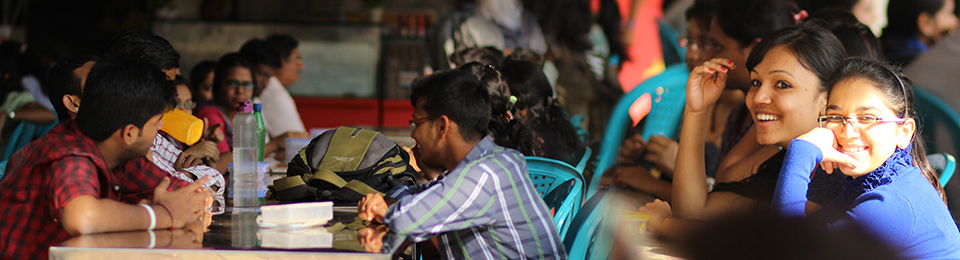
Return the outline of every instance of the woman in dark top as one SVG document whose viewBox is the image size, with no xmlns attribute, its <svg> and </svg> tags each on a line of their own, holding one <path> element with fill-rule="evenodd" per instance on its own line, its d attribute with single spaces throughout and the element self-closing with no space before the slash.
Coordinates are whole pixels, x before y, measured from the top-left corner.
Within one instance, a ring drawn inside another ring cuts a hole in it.
<svg viewBox="0 0 960 260">
<path fill-rule="evenodd" d="M 786 148 L 793 138 L 817 126 L 817 120 L 826 103 L 826 78 L 846 55 L 842 45 L 831 33 L 816 23 L 803 23 L 777 31 L 766 37 L 753 48 L 745 64 L 734 64 L 728 60 L 720 58 L 713 59 L 694 69 L 688 81 L 687 102 L 680 142 L 681 155 L 693 158 L 703 158 L 703 109 L 715 101 L 724 87 L 727 71 L 741 65 L 749 72 L 752 86 L 747 94 L 746 103 L 755 122 L 756 140 L 759 144 Z M 678 160 L 674 181 L 673 211 L 662 203 L 655 203 L 644 208 L 650 215 L 648 229 L 655 233 L 666 235 L 675 235 L 692 220 L 706 220 L 733 213 L 765 211 L 772 198 L 771 189 L 776 186 L 777 164 L 783 161 L 781 156 L 767 156 L 763 165 L 750 171 L 751 177 L 734 184 L 720 184 L 715 191 L 708 193 L 704 175 L 687 169 L 692 166 Z M 810 203 L 811 210 L 818 206 Z M 699 167 L 703 167 L 701 159 Z"/>
</svg>

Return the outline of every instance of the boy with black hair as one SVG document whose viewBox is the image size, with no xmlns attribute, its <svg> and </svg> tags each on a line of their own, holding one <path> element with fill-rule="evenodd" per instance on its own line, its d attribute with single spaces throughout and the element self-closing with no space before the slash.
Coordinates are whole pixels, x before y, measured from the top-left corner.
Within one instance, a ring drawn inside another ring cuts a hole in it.
<svg viewBox="0 0 960 260">
<path fill-rule="evenodd" d="M 253 60 L 256 64 L 254 71 L 254 79 L 257 84 L 257 91 L 253 94 L 262 105 L 262 111 L 265 127 L 271 139 L 285 138 L 289 137 L 296 138 L 307 138 L 307 133 L 294 101 L 286 88 L 299 80 L 299 72 L 303 67 L 302 59 L 297 48 L 298 44 L 297 40 L 288 35 L 274 35 L 266 40 L 252 39 L 243 45 L 240 52 Z"/>
<path fill-rule="evenodd" d="M 83 87 L 90 70 L 96 62 L 98 58 L 94 56 L 78 56 L 64 59 L 60 61 L 49 70 L 47 77 L 46 93 L 50 100 L 58 116 L 60 122 L 75 118 L 80 106 L 80 98 L 82 94 Z"/>
<path fill-rule="evenodd" d="M 180 147 L 179 144 L 159 134 L 152 142 L 153 153 L 147 157 L 155 157 L 164 156 L 159 160 L 151 160 L 156 165 L 151 165 L 141 160 L 135 160 L 135 165 L 125 165 L 123 169 L 131 171 L 149 171 L 148 175 L 160 175 L 153 172 L 161 171 L 186 182 L 190 182 L 207 176 L 211 177 L 203 186 L 215 191 L 215 199 L 220 205 L 224 205 L 223 192 L 226 184 L 221 172 L 209 166 L 215 166 L 220 154 L 211 152 L 200 145 L 188 148 Z M 162 70 L 169 80 L 173 80 L 179 73 L 179 54 L 168 41 L 161 37 L 150 33 L 138 31 L 129 31 L 122 34 L 109 44 L 110 48 L 104 51 L 117 56 L 140 60 L 154 65 Z M 143 183 L 151 183 L 151 178 L 125 182 L 125 186 L 132 189 L 128 192 L 144 199 L 150 198 L 148 193 L 153 185 L 144 186 Z M 207 133 L 216 132 L 211 130 L 219 126 L 205 126 L 209 128 Z M 200 158 L 207 161 L 195 160 L 187 160 L 191 157 Z M 175 162 L 171 166 L 169 162 Z M 216 207 L 220 210 L 224 207 Z"/>
<path fill-rule="evenodd" d="M 7 173 L 0 181 L 0 259 L 47 259 L 49 246 L 58 244 L 69 237 L 84 234 L 174 227 L 179 228 L 198 221 L 205 208 L 204 203 L 213 193 L 200 187 L 208 178 L 202 178 L 197 182 L 171 192 L 167 190 L 171 182 L 168 177 L 155 186 L 152 200 L 136 205 L 125 204 L 120 189 L 121 181 L 128 178 L 138 178 L 136 174 L 113 171 L 131 159 L 144 158 L 149 151 L 151 142 L 162 125 L 162 114 L 173 106 L 173 92 L 163 72 L 149 64 L 133 60 L 108 58 L 101 61 L 91 70 L 84 96 L 87 102 L 75 121 L 62 122 L 37 141 L 31 143 L 10 158 Z"/>
<path fill-rule="evenodd" d="M 179 61 L 180 55 L 166 39 L 151 33 L 140 31 L 128 31 L 121 34 L 105 45 L 104 56 L 109 55 L 113 55 L 138 59 L 148 62 L 160 68 L 168 77 L 168 79 L 173 79 L 176 75 L 180 74 L 180 63 Z"/>
<path fill-rule="evenodd" d="M 397 233 L 411 237 L 416 243 L 438 236 L 441 255 L 444 259 L 482 258 L 487 259 L 566 259 L 567 255 L 549 210 L 535 189 L 527 171 L 524 156 L 517 151 L 498 146 L 486 135 L 490 114 L 490 97 L 480 81 L 471 73 L 458 70 L 445 70 L 419 78 L 412 83 L 411 103 L 416 107 L 410 124 L 414 129 L 411 136 L 417 143 L 414 152 L 421 170 L 443 172 L 436 180 L 409 189 L 413 194 L 402 196 L 393 205 L 388 205 L 380 193 L 369 193 L 358 205 L 359 217 L 367 221 L 378 221 L 384 223 Z"/>
</svg>

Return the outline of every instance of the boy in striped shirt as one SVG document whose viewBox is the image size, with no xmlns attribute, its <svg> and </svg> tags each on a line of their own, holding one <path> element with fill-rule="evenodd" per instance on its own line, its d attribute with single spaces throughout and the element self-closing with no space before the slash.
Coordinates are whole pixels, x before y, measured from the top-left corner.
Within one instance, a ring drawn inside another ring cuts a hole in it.
<svg viewBox="0 0 960 260">
<path fill-rule="evenodd" d="M 490 98 L 482 84 L 474 75 L 464 71 L 445 70 L 414 80 L 411 101 L 415 108 L 411 125 L 414 129 L 411 135 L 418 143 L 414 150 L 420 169 L 443 171 L 436 180 L 411 189 L 412 194 L 400 197 L 393 205 L 387 205 L 381 194 L 371 193 L 358 204 L 359 215 L 366 220 L 384 222 L 394 233 L 411 237 L 416 243 L 437 237 L 441 256 L 445 259 L 566 259 L 566 253 L 550 212 L 536 191 L 528 175 L 523 155 L 517 151 L 497 146 L 486 134 L 490 115 Z"/>
</svg>

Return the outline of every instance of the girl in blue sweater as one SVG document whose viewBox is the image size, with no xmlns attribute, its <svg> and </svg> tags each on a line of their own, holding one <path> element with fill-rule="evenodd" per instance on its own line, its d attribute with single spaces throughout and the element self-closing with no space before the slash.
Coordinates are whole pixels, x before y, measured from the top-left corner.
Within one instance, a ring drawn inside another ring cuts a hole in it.
<svg viewBox="0 0 960 260">
<path fill-rule="evenodd" d="M 927 162 L 923 143 L 918 133 L 910 81 L 885 63 L 859 58 L 849 58 L 832 74 L 828 82 L 829 90 L 828 104 L 824 114 L 819 118 L 820 126 L 792 141 L 787 151 L 774 196 L 773 211 L 787 217 L 808 217 L 823 222 L 829 230 L 852 224 L 860 225 L 911 259 L 960 259 L 960 234 L 945 204 L 942 187 Z M 807 186 L 810 174 L 819 165 L 828 172 L 849 175 L 845 190 L 836 200 L 815 212 L 805 209 Z"/>
</svg>

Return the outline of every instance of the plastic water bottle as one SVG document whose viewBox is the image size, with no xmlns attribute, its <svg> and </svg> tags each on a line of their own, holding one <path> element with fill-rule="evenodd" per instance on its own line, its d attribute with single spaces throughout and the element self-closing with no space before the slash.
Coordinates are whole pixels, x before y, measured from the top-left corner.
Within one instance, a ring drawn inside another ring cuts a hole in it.
<svg viewBox="0 0 960 260">
<path fill-rule="evenodd" d="M 257 144 L 258 150 L 257 157 L 258 161 L 264 161 L 264 152 L 266 141 L 266 132 L 261 112 L 262 108 L 262 104 L 256 102 L 253 106 L 254 113 L 257 123 Z"/>
<path fill-rule="evenodd" d="M 232 126 L 233 128 L 233 183 L 234 206 L 239 207 L 254 207 L 258 206 L 257 197 L 258 182 L 261 178 L 258 173 L 257 156 L 257 140 L 256 135 L 257 125 L 255 116 L 253 114 L 253 105 L 248 101 L 241 102 L 236 109 L 237 113 L 234 117 Z"/>
</svg>

